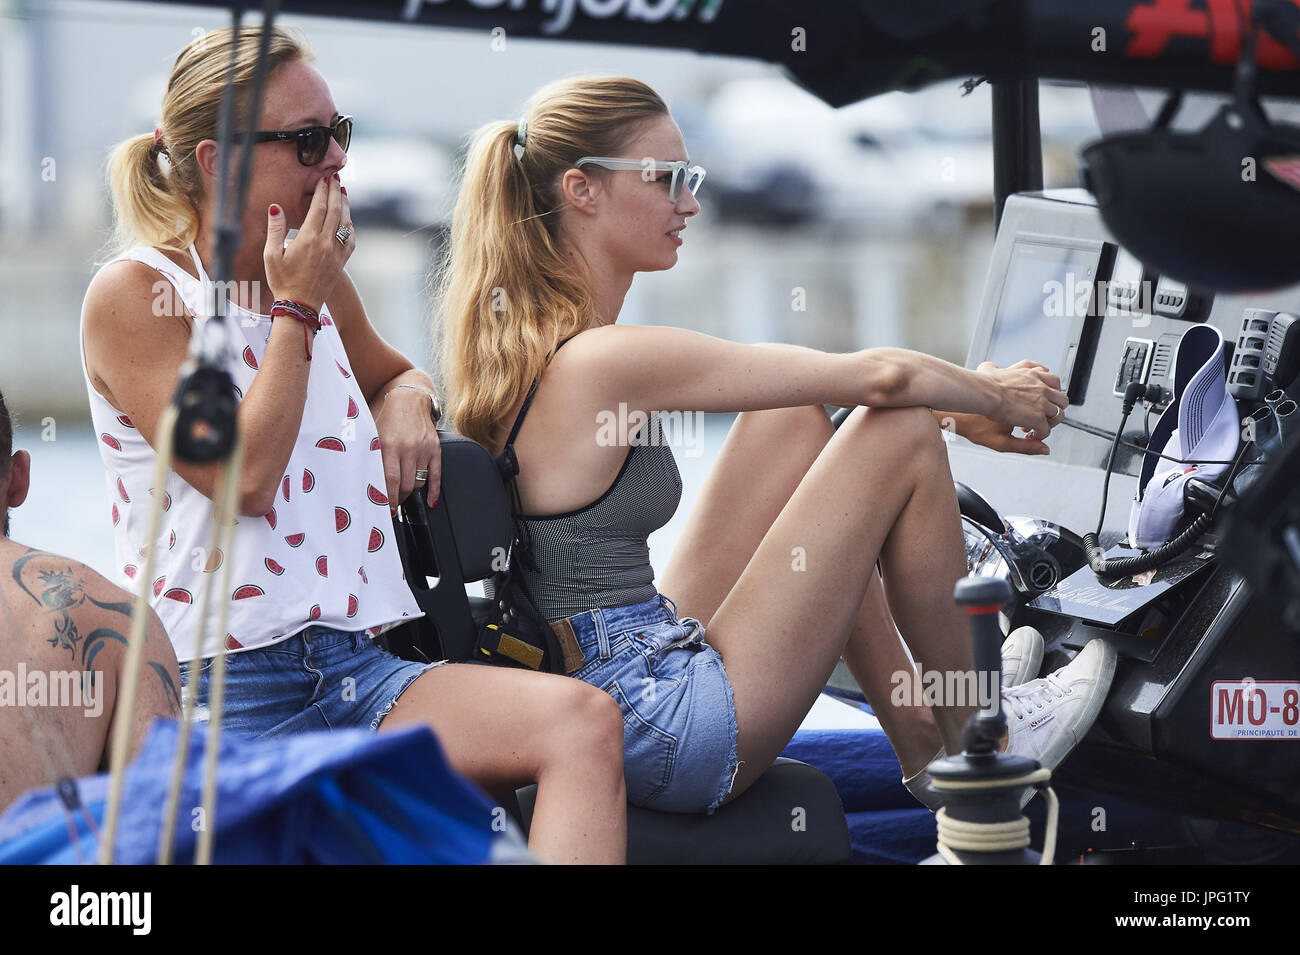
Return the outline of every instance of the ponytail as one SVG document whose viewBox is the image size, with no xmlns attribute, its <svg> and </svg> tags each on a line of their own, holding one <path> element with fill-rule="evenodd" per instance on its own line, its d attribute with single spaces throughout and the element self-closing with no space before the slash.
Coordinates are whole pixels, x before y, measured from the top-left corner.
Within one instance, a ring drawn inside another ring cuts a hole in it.
<svg viewBox="0 0 1300 955">
<path fill-rule="evenodd" d="M 114 231 L 111 245 L 116 252 L 138 245 L 145 245 L 173 251 L 184 251 L 195 241 L 198 231 L 198 215 L 196 207 L 187 196 L 168 185 L 170 164 L 152 134 L 145 134 L 125 140 L 112 150 L 106 165 L 114 212 Z"/>
</svg>

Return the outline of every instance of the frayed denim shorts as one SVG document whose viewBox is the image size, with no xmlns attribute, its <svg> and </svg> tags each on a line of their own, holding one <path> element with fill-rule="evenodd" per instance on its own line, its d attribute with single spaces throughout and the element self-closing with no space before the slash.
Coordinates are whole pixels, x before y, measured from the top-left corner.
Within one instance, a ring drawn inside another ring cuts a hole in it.
<svg viewBox="0 0 1300 955">
<path fill-rule="evenodd" d="M 253 738 L 276 736 L 343 727 L 367 727 L 373 731 L 416 677 L 439 664 L 405 661 L 378 647 L 365 631 L 350 632 L 314 625 L 286 639 L 269 646 L 227 654 L 223 729 Z M 182 682 L 187 686 L 198 672 L 197 716 L 206 721 L 214 657 L 195 663 L 181 663 Z"/>
<path fill-rule="evenodd" d="M 732 688 L 719 653 L 705 641 L 705 631 L 698 619 L 678 617 L 672 600 L 660 595 L 646 602 L 617 608 L 594 610 L 567 618 L 583 654 L 583 665 L 571 674 L 613 696 L 623 713 L 625 732 L 625 771 L 629 802 L 649 809 L 683 813 L 713 812 L 730 793 L 737 768 L 737 727 Z"/>
</svg>

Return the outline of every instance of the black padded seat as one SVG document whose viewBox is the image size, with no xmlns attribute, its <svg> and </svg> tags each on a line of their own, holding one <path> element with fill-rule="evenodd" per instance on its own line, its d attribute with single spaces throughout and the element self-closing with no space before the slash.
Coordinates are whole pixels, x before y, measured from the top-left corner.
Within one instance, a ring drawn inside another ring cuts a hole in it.
<svg viewBox="0 0 1300 955">
<path fill-rule="evenodd" d="M 628 864 L 652 865 L 841 864 L 849 862 L 851 850 L 848 828 L 842 804 L 831 780 L 819 770 L 796 760 L 780 758 L 744 793 L 718 810 L 713 816 L 666 813 L 630 806 L 628 810 Z M 516 791 L 525 829 L 530 826 L 536 786 L 530 786 Z"/>
</svg>

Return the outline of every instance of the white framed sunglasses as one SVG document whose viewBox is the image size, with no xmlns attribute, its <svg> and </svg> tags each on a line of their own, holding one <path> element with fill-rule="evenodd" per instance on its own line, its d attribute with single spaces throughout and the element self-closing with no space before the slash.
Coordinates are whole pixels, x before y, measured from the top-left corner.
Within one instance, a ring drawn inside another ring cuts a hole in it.
<svg viewBox="0 0 1300 955">
<path fill-rule="evenodd" d="M 651 174 L 671 173 L 669 196 L 671 202 L 676 202 L 684 185 L 692 195 L 696 194 L 707 173 L 703 167 L 683 161 L 656 161 L 648 158 L 644 159 L 587 156 L 578 160 L 574 165 L 579 168 L 585 164 L 591 164 L 614 170 L 633 170 L 640 171 L 646 180 L 650 182 Z"/>
</svg>

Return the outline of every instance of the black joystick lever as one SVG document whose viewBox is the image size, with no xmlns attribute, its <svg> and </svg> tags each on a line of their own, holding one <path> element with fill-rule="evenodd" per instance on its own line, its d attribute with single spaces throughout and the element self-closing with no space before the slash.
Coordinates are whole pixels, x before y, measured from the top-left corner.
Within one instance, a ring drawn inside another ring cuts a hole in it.
<svg viewBox="0 0 1300 955">
<path fill-rule="evenodd" d="M 1004 579 L 969 576 L 957 582 L 954 599 L 970 613 L 980 710 L 967 721 L 962 734 L 963 753 L 932 763 L 928 768 L 934 788 L 944 796 L 944 806 L 939 815 L 940 854 L 926 860 L 926 864 L 962 863 L 967 864 L 1039 864 L 1041 856 L 1028 848 L 1028 823 L 1021 814 L 1020 801 L 1028 776 L 1041 770 L 1038 761 L 998 752 L 1007 724 L 1001 705 L 1000 655 L 1003 638 L 997 614 L 1012 597 L 1012 588 Z"/>
<path fill-rule="evenodd" d="M 955 590 L 955 602 L 966 608 L 970 618 L 980 710 L 968 720 L 962 735 L 963 752 L 975 756 L 988 756 L 997 752 L 1002 737 L 1006 730 L 1006 721 L 1001 705 L 1001 646 L 1003 639 L 998 615 L 1004 604 L 1011 599 L 1012 589 L 1005 579 L 968 577 L 958 581 Z"/>
</svg>

